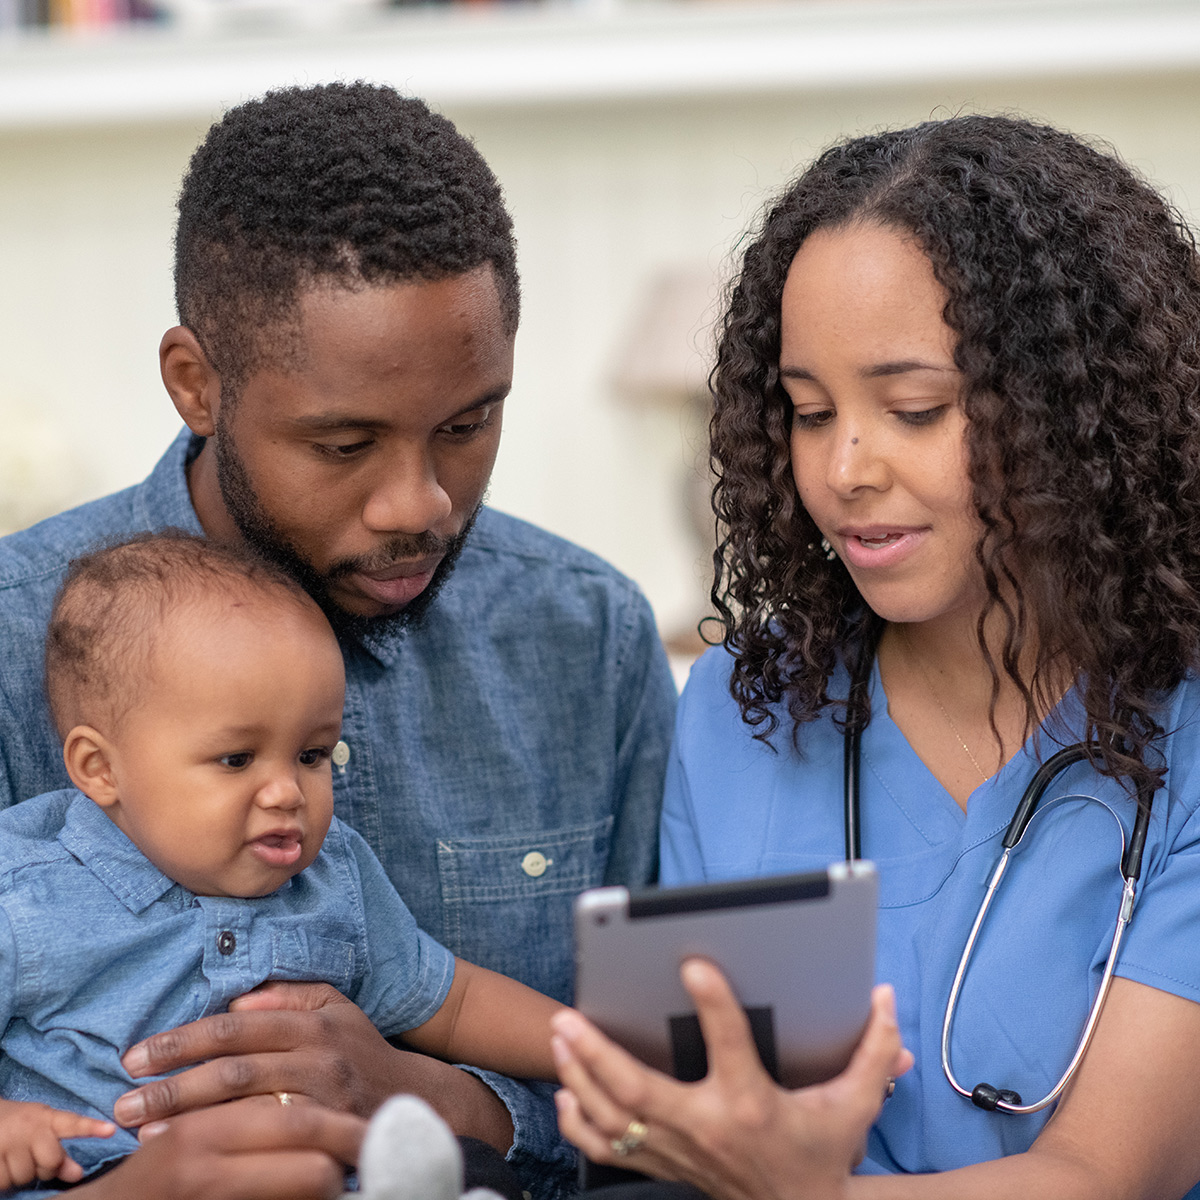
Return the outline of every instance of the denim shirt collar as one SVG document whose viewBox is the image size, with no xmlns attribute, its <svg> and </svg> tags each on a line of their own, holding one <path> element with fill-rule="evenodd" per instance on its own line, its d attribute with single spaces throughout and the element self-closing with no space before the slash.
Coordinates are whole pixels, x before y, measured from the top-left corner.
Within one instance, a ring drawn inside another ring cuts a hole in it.
<svg viewBox="0 0 1200 1200">
<path fill-rule="evenodd" d="M 204 531 L 192 504 L 187 479 L 187 468 L 202 450 L 205 440 L 193 434 L 185 427 L 177 436 L 145 481 L 138 487 L 135 502 L 135 513 L 148 529 L 172 526 L 203 537 Z M 356 638 L 342 638 L 353 646 L 360 647 L 386 668 L 394 665 L 407 631 L 401 628 L 383 632 L 372 632 Z"/>
<path fill-rule="evenodd" d="M 153 865 L 96 803 L 78 791 L 65 816 L 57 841 L 85 866 L 134 914 L 139 914 L 178 885 Z"/>
</svg>

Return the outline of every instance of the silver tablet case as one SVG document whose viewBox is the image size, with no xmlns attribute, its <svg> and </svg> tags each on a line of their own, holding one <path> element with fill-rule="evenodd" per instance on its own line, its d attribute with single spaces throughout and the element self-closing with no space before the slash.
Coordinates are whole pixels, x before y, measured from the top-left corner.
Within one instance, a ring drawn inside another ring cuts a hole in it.
<svg viewBox="0 0 1200 1200">
<path fill-rule="evenodd" d="M 679 966 L 688 956 L 704 956 L 722 967 L 751 1018 L 753 1032 L 765 1064 L 784 1086 L 796 1087 L 830 1078 L 844 1068 L 866 1024 L 875 965 L 877 875 L 871 862 L 833 864 L 828 871 L 676 889 L 649 889 L 632 895 L 622 886 L 585 891 L 575 902 L 577 1007 L 604 1031 L 651 1066 L 686 1079 L 702 1078 L 706 1065 L 693 1005 L 679 979 Z"/>
</svg>

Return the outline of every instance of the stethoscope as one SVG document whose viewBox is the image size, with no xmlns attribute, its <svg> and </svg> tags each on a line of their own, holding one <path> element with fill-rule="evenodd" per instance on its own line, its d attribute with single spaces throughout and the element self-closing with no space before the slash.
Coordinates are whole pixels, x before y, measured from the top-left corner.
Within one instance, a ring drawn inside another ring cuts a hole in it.
<svg viewBox="0 0 1200 1200">
<path fill-rule="evenodd" d="M 1058 1082 L 1044 1098 L 1026 1105 L 1018 1093 L 982 1082 L 967 1090 L 954 1075 L 950 1057 L 950 1042 L 958 998 L 976 942 L 993 899 L 1008 866 L 1010 855 L 1022 840 L 1047 788 L 1060 773 L 1087 757 L 1094 744 L 1080 742 L 1060 750 L 1038 767 L 1018 804 L 1002 841 L 1003 847 L 961 955 L 948 998 L 942 1027 L 941 1058 L 943 1073 L 953 1089 L 982 1109 L 1010 1114 L 1036 1113 L 1054 1103 L 1074 1076 L 1088 1048 L 1106 1000 L 1123 935 L 1131 919 L 1155 787 L 1146 784 L 1138 788 L 1137 816 L 1127 845 L 1122 828 L 1123 852 L 1120 867 L 1124 885 L 1115 929 L 1101 980 L 1074 1054 Z M 861 826 L 859 795 L 862 723 L 856 716 L 862 712 L 861 703 L 871 665 L 869 660 L 852 685 L 848 718 L 844 736 L 844 827 L 846 860 L 861 859 Z"/>
</svg>

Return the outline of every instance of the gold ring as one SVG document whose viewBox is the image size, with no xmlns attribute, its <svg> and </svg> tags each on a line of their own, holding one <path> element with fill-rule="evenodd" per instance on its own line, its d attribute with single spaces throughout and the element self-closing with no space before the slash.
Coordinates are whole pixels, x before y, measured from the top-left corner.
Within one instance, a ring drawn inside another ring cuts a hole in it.
<svg viewBox="0 0 1200 1200">
<path fill-rule="evenodd" d="M 285 1091 L 279 1091 L 274 1093 L 281 1106 L 289 1106 L 293 1105 L 293 1099 L 290 1093 Z"/>
<path fill-rule="evenodd" d="M 648 1132 L 647 1125 L 636 1119 L 632 1119 L 621 1136 L 611 1140 L 610 1145 L 614 1154 L 620 1157 L 624 1157 L 639 1149 L 644 1142 Z"/>
</svg>

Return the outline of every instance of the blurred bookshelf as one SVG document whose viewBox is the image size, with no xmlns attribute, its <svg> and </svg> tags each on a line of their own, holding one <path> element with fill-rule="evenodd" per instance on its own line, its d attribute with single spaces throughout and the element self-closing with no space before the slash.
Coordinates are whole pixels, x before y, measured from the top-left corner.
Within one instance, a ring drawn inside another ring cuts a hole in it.
<svg viewBox="0 0 1200 1200">
<path fill-rule="evenodd" d="M 442 106 L 530 104 L 722 94 L 787 93 L 915 82 L 1188 70 L 1200 68 L 1200 3 L 1194 0 L 659 0 L 453 0 L 447 3 L 385 4 L 375 0 L 0 0 L 0 129 L 210 119 L 229 104 L 287 82 L 361 78 L 386 80 Z"/>
</svg>

